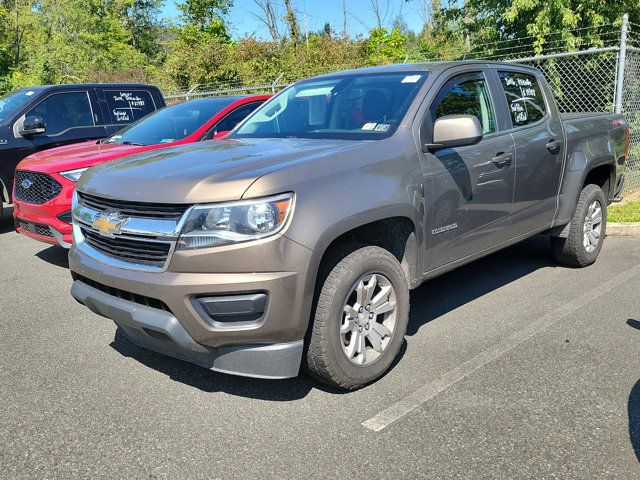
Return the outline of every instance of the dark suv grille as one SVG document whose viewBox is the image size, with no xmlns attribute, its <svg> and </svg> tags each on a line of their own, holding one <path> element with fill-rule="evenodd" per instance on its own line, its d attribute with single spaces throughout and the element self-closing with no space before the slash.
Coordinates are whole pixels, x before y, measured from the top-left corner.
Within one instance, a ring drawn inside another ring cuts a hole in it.
<svg viewBox="0 0 640 480">
<path fill-rule="evenodd" d="M 62 189 L 62 185 L 49 175 L 42 173 L 17 170 L 15 178 L 15 189 L 14 193 L 17 200 L 34 204 L 42 204 L 53 199 L 59 195 Z"/>
<path fill-rule="evenodd" d="M 126 262 L 157 267 L 161 267 L 165 264 L 171 248 L 171 244 L 166 242 L 154 242 L 146 240 L 139 240 L 126 237 L 121 237 L 111 238 L 102 236 L 95 232 L 85 228 L 81 228 L 85 241 L 88 245 L 106 255 Z"/>
<path fill-rule="evenodd" d="M 181 217 L 191 205 L 177 204 L 162 204 L 138 202 L 108 199 L 87 194 L 82 192 L 78 192 L 78 196 L 82 204 L 89 208 L 100 211 L 116 211 L 125 216 L 166 219 L 176 219 Z"/>
<path fill-rule="evenodd" d="M 88 285 L 109 295 L 133 302 L 139 304 L 166 311 L 171 313 L 169 308 L 165 303 L 160 300 L 119 289 L 105 285 L 71 271 L 72 279 L 74 280 L 78 280 Z"/>
</svg>

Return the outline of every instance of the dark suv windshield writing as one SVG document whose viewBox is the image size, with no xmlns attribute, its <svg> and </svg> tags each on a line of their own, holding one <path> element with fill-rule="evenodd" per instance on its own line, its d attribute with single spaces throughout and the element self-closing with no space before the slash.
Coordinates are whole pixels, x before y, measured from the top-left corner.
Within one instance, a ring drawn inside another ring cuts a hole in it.
<svg viewBox="0 0 640 480">
<path fill-rule="evenodd" d="M 194 132 L 211 118 L 234 101 L 234 98 L 213 98 L 193 100 L 164 108 L 125 128 L 103 142 L 108 144 L 112 143 L 148 145 L 162 143 L 167 143 L 183 139 Z"/>
<path fill-rule="evenodd" d="M 280 137 L 356 139 L 375 139 L 384 138 L 392 134 L 401 122 L 408 107 L 427 76 L 427 72 L 417 72 L 344 75 L 301 82 L 293 85 L 262 106 L 230 136 L 238 138 L 276 138 Z"/>
</svg>

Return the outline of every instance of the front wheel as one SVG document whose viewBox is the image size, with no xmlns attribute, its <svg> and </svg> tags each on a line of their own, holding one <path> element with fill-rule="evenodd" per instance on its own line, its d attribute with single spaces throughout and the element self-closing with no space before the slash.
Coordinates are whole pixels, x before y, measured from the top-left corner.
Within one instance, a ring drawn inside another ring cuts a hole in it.
<svg viewBox="0 0 640 480">
<path fill-rule="evenodd" d="M 588 184 L 582 191 L 573 217 L 570 224 L 567 238 L 551 237 L 551 244 L 553 256 L 559 263 L 576 267 L 585 267 L 595 262 L 600 252 L 605 237 L 607 217 L 607 203 L 602 189 L 598 185 Z"/>
<path fill-rule="evenodd" d="M 397 259 L 389 252 L 379 247 L 367 246 L 356 250 L 340 259 L 323 280 L 315 309 L 307 353 L 307 370 L 314 377 L 331 386 L 351 390 L 361 387 L 381 377 L 388 369 L 400 350 L 408 322 L 409 304 L 409 290 L 407 280 Z"/>
</svg>

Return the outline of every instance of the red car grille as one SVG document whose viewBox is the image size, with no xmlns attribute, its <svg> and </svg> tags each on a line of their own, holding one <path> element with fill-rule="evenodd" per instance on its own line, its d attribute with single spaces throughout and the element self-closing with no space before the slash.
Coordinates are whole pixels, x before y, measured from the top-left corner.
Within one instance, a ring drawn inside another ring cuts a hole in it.
<svg viewBox="0 0 640 480">
<path fill-rule="evenodd" d="M 15 198 L 20 201 L 33 204 L 42 204 L 47 202 L 58 196 L 62 189 L 62 185 L 49 175 L 42 173 L 27 171 L 20 171 L 16 171 L 14 194 Z"/>
</svg>

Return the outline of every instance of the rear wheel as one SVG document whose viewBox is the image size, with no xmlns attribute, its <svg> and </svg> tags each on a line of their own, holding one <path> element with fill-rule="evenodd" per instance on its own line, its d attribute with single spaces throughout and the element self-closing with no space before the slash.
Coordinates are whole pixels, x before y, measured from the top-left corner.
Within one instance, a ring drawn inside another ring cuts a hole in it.
<svg viewBox="0 0 640 480">
<path fill-rule="evenodd" d="M 329 385 L 350 390 L 361 387 L 381 377 L 388 369 L 400 350 L 408 322 L 409 302 L 408 283 L 399 263 L 393 255 L 380 247 L 369 246 L 360 248 L 344 256 L 330 271 L 323 281 L 315 309 L 307 353 L 307 370 L 312 376 Z"/>
<path fill-rule="evenodd" d="M 595 262 L 600 252 L 605 237 L 607 217 L 607 204 L 603 191 L 599 186 L 591 184 L 582 189 L 574 215 L 571 221 L 567 238 L 551 237 L 551 244 L 553 256 L 559 263 L 576 267 L 582 267 L 587 266 Z"/>
</svg>

